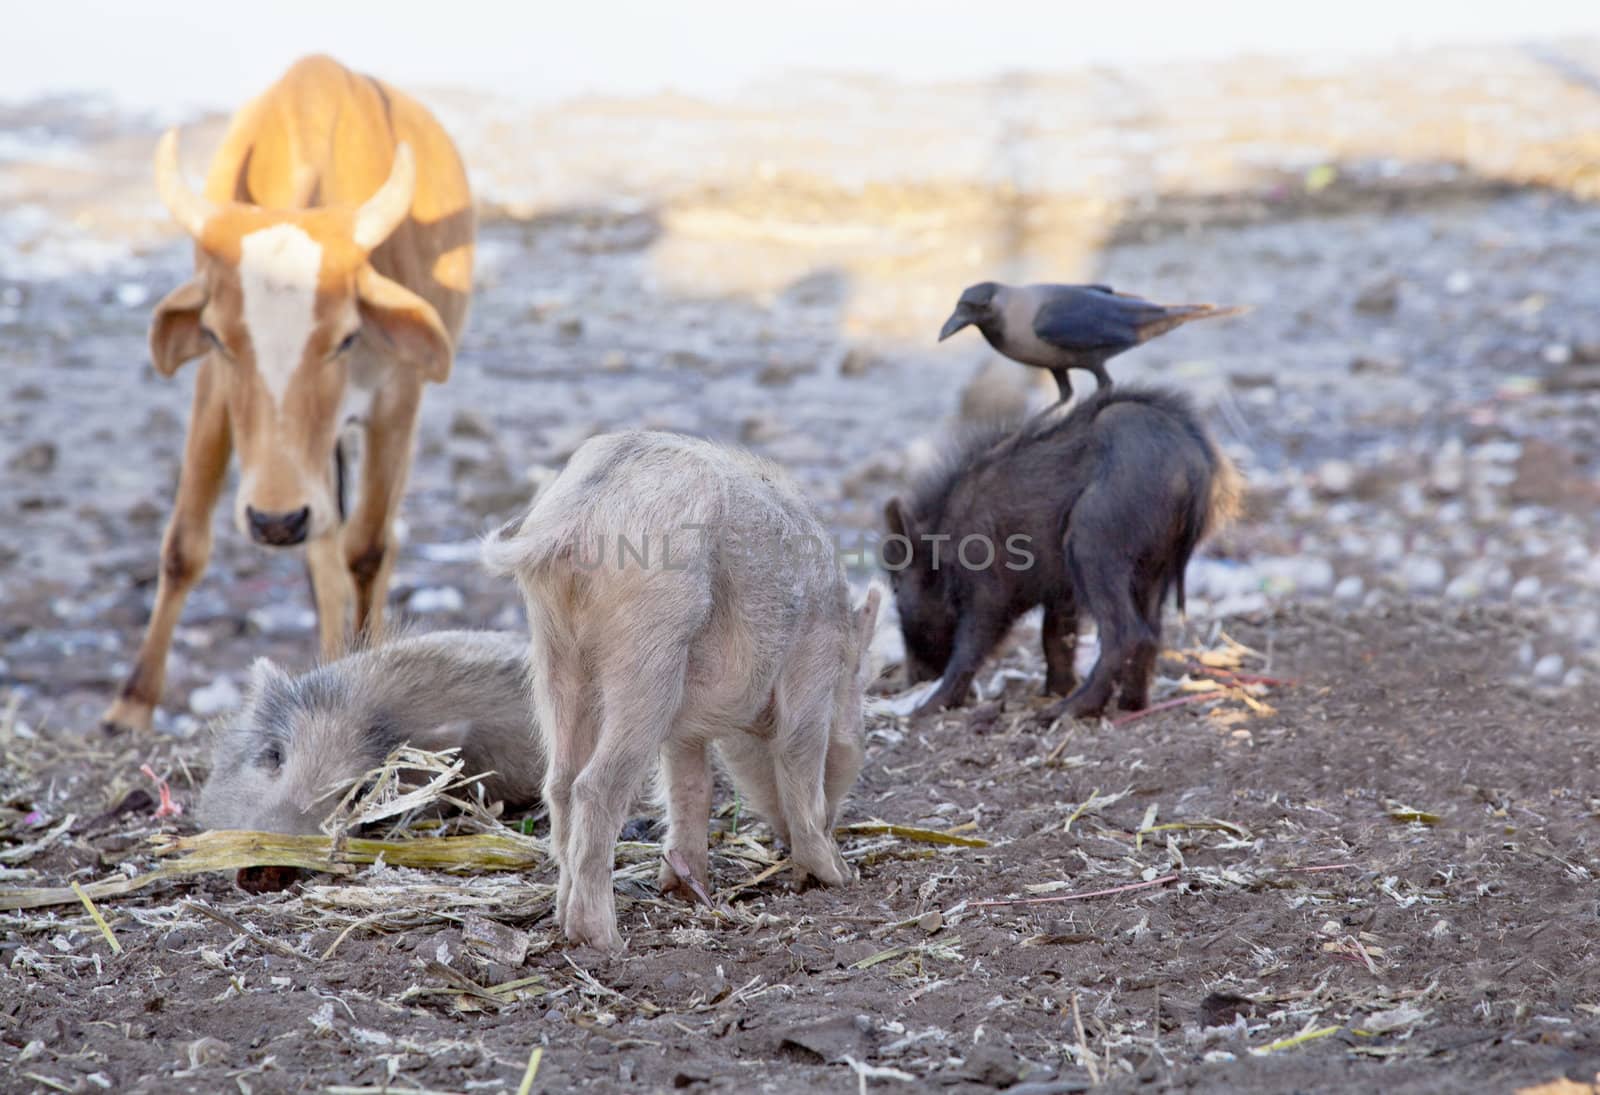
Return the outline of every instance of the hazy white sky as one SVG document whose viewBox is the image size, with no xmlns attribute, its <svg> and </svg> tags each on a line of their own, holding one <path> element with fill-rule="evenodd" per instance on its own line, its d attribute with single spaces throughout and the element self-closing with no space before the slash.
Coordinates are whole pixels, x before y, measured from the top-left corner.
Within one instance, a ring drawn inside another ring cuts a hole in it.
<svg viewBox="0 0 1600 1095">
<path fill-rule="evenodd" d="M 551 98 L 585 92 L 642 93 L 668 88 L 700 94 L 722 93 L 769 72 L 798 68 L 870 71 L 916 80 L 987 75 L 1009 69 L 1052 70 L 1090 62 L 1217 56 L 1242 50 L 1372 52 L 1442 42 L 1505 41 L 1600 32 L 1600 0 L 1346 0 L 1314 4 L 1282 0 L 959 0 L 825 0 L 780 4 L 758 0 L 600 0 L 493 4 L 477 0 L 266 0 L 247 6 L 229 2 L 43 0 L 7 10 L 5 47 L 0 50 L 0 100 L 68 90 L 104 90 L 128 105 L 147 107 L 230 106 L 267 84 L 297 55 L 320 50 L 400 84 L 460 84 L 522 98 Z"/>
</svg>

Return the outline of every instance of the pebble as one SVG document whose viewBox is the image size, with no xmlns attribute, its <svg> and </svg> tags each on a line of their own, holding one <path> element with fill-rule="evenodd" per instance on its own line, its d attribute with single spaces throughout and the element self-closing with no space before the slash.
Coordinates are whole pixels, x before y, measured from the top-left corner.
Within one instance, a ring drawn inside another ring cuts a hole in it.
<svg viewBox="0 0 1600 1095">
<path fill-rule="evenodd" d="M 465 604 L 463 594 L 455 587 L 441 586 L 418 589 L 407 599 L 406 606 L 408 611 L 418 614 L 453 613 L 462 611 Z"/>
<path fill-rule="evenodd" d="M 453 414 L 449 429 L 450 436 L 454 438 L 472 439 L 493 442 L 496 438 L 496 433 L 489 419 L 481 412 L 468 408 L 460 408 Z"/>
<path fill-rule="evenodd" d="M 119 285 L 116 289 L 116 297 L 119 303 L 126 307 L 135 308 L 142 306 L 148 301 L 150 294 L 148 288 L 141 284 L 132 282 L 126 282 Z"/>
<path fill-rule="evenodd" d="M 1328 560 L 1316 557 L 1293 556 L 1263 560 L 1256 565 L 1262 576 L 1262 585 L 1265 592 L 1276 595 L 1285 594 L 1320 595 L 1328 593 L 1334 586 L 1334 568 Z"/>
<path fill-rule="evenodd" d="M 1513 600 L 1524 602 L 1532 602 L 1538 598 L 1542 590 L 1542 582 L 1536 575 L 1526 575 L 1515 582 L 1511 589 L 1511 596 Z"/>
<path fill-rule="evenodd" d="M 225 675 L 208 684 L 192 691 L 189 698 L 189 709 L 196 716 L 203 719 L 213 717 L 235 709 L 240 706 L 243 698 L 240 689 Z"/>
<path fill-rule="evenodd" d="M 1426 556 L 1413 556 L 1405 561 L 1401 571 L 1404 584 L 1409 590 L 1419 593 L 1436 593 L 1443 589 L 1446 581 L 1446 568 L 1438 559 Z"/>
<path fill-rule="evenodd" d="M 1333 495 L 1341 495 L 1349 492 L 1354 485 L 1355 473 L 1351 464 L 1343 460 L 1330 460 L 1322 463 L 1317 470 L 1316 477 L 1319 486 L 1326 493 Z"/>
<path fill-rule="evenodd" d="M 1355 603 L 1361 600 L 1365 591 L 1365 585 L 1361 577 L 1354 575 L 1349 575 L 1339 580 L 1334 588 L 1333 595 L 1336 600 L 1345 603 Z"/>
<path fill-rule="evenodd" d="M 1541 349 L 1541 358 L 1546 364 L 1556 367 L 1568 365 L 1573 360 L 1573 352 L 1571 347 L 1562 343 L 1549 343 Z"/>
<path fill-rule="evenodd" d="M 44 440 L 24 447 L 16 452 L 7 462 L 8 469 L 33 474 L 45 474 L 53 469 L 57 461 L 58 452 L 57 447 L 52 441 Z"/>
<path fill-rule="evenodd" d="M 1434 457 L 1430 475 L 1430 485 L 1435 493 L 1448 496 L 1458 494 L 1464 485 L 1466 476 L 1466 457 L 1464 445 L 1459 438 L 1451 438 L 1440 447 Z M 1441 514 L 1441 520 L 1449 521 Z"/>
<path fill-rule="evenodd" d="M 1388 276 L 1369 283 L 1356 298 L 1354 306 L 1358 312 L 1377 315 L 1390 315 L 1398 308 L 1400 296 L 1400 284 L 1398 279 L 1392 276 Z"/>
<path fill-rule="evenodd" d="M 1564 660 L 1561 655 L 1552 653 L 1539 658 L 1532 669 L 1535 679 L 1547 683 L 1554 683 L 1562 679 L 1566 668 Z"/>
<path fill-rule="evenodd" d="M 316 627 L 316 616 L 313 610 L 305 606 L 284 602 L 276 602 L 250 610 L 247 616 L 248 622 L 264 636 L 281 636 L 308 633 Z"/>
</svg>

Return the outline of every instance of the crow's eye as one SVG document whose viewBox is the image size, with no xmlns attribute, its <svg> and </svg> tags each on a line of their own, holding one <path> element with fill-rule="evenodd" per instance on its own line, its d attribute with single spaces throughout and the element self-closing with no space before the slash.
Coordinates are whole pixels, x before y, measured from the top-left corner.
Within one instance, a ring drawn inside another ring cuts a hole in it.
<svg viewBox="0 0 1600 1095">
<path fill-rule="evenodd" d="M 257 758 L 258 766 L 271 771 L 276 771 L 281 768 L 283 761 L 282 747 L 275 743 L 267 746 L 260 752 Z"/>
<path fill-rule="evenodd" d="M 348 351 L 355 345 L 359 338 L 359 329 L 345 336 L 339 343 L 334 351 L 334 356 L 342 355 Z"/>
</svg>

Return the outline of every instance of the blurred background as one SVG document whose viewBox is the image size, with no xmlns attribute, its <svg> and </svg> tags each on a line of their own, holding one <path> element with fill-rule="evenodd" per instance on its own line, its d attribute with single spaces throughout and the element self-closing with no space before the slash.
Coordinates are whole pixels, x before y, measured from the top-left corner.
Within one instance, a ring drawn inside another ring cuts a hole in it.
<svg viewBox="0 0 1600 1095">
<path fill-rule="evenodd" d="M 1294 4 L 814 3 L 790 10 L 728 2 L 510 6 L 280 3 L 250 15 L 174 4 L 49 4 L 12 23 L 0 86 L 0 674 L 63 723 L 87 725 L 130 657 L 149 604 L 182 439 L 191 371 L 162 383 L 149 368 L 142 337 L 151 304 L 185 277 L 190 255 L 154 194 L 149 157 L 163 127 L 182 124 L 185 163 L 197 184 L 229 113 L 305 52 L 324 51 L 411 92 L 432 107 L 462 147 L 482 209 L 477 295 L 454 377 L 427 400 L 396 595 L 398 610 L 440 624 L 516 623 L 517 607 L 475 569 L 475 534 L 519 507 L 585 436 L 622 425 L 669 427 L 745 444 L 795 470 L 845 539 L 867 532 L 956 421 L 1043 404 L 1034 373 L 992 358 L 973 331 L 939 346 L 933 338 L 963 285 L 980 280 L 1103 280 L 1154 299 L 1252 305 L 1247 317 L 1185 328 L 1113 363 L 1118 379 L 1173 382 L 1192 394 L 1251 479 L 1251 516 L 1194 564 L 1191 598 L 1214 617 L 1266 612 L 1290 596 L 1366 612 L 1425 597 L 1530 621 L 1506 662 L 1528 688 L 1573 688 L 1593 667 L 1600 631 L 1596 456 L 1600 395 L 1600 14 L 1591 2 Z M 186 729 L 185 694 L 238 674 L 255 652 L 308 661 L 310 612 L 297 559 L 260 553 L 220 526 L 212 571 L 190 603 L 172 665 L 174 728 Z"/>
</svg>

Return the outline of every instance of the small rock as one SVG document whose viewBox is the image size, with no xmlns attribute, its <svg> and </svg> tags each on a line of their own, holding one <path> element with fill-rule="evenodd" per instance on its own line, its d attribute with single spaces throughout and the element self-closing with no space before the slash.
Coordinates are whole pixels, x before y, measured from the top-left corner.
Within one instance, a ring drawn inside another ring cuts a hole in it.
<svg viewBox="0 0 1600 1095">
<path fill-rule="evenodd" d="M 1556 367 L 1568 365 L 1572 360 L 1574 355 L 1571 347 L 1563 343 L 1548 343 L 1541 349 L 1541 358 L 1546 364 Z"/>
<path fill-rule="evenodd" d="M 249 623 L 260 633 L 267 636 L 277 636 L 310 632 L 316 625 L 315 613 L 309 608 L 291 603 L 277 602 L 251 610 L 247 616 Z"/>
<path fill-rule="evenodd" d="M 1405 561 L 1402 567 L 1402 577 L 1404 585 L 1413 592 L 1422 593 L 1439 593 L 1446 583 L 1446 569 L 1440 560 L 1426 556 L 1413 556 Z"/>
<path fill-rule="evenodd" d="M 190 712 L 201 718 L 210 718 L 235 709 L 241 704 L 243 698 L 239 689 L 228 677 L 224 676 L 207 685 L 192 691 L 189 700 Z"/>
<path fill-rule="evenodd" d="M 1232 1027 L 1239 1017 L 1251 1017 L 1255 1015 L 1257 1006 L 1254 1001 L 1244 996 L 1227 992 L 1211 992 L 1201 1002 L 1199 1008 L 1199 1021 L 1202 1029 Z"/>
<path fill-rule="evenodd" d="M 1535 679 L 1545 683 L 1555 683 L 1561 680 L 1566 668 L 1564 660 L 1561 655 L 1552 653 L 1539 658 L 1533 668 L 1533 675 Z"/>
<path fill-rule="evenodd" d="M 1027 1064 L 1013 1051 L 996 1043 L 985 1041 L 975 1046 L 968 1052 L 959 1072 L 960 1078 L 988 1087 L 1003 1089 L 1012 1087 L 1025 1077 L 1028 1070 Z"/>
<path fill-rule="evenodd" d="M 629 364 L 627 356 L 621 350 L 613 350 L 606 353 L 602 358 L 599 364 L 600 370 L 608 372 L 618 372 L 626 370 Z"/>
<path fill-rule="evenodd" d="M 1430 473 L 1430 486 L 1436 494 L 1450 496 L 1459 493 L 1464 486 L 1466 475 L 1466 461 L 1464 445 L 1458 438 L 1451 438 L 1444 443 L 1435 454 Z"/>
<path fill-rule="evenodd" d="M 460 438 L 487 441 L 495 441 L 497 435 L 487 416 L 480 412 L 469 408 L 459 408 L 453 416 L 449 428 L 449 435 L 453 438 Z"/>
<path fill-rule="evenodd" d="M 880 362 L 876 355 L 861 347 L 851 346 L 842 356 L 839 366 L 839 375 L 846 377 L 858 377 L 864 375 L 879 365 Z"/>
<path fill-rule="evenodd" d="M 1389 276 L 1372 282 L 1362 289 L 1353 305 L 1358 312 L 1377 315 L 1391 315 L 1399 306 L 1400 284 L 1397 278 Z"/>
<path fill-rule="evenodd" d="M 746 445 L 761 444 L 774 440 L 782 435 L 784 431 L 782 420 L 773 415 L 755 415 L 746 418 L 741 422 L 739 435 L 741 443 Z"/>
<path fill-rule="evenodd" d="M 1362 578 L 1356 575 L 1348 575 L 1337 583 L 1333 591 L 1333 597 L 1340 602 L 1351 603 L 1360 601 L 1365 591 L 1365 587 Z"/>
<path fill-rule="evenodd" d="M 528 952 L 529 940 L 526 932 L 478 915 L 468 914 L 462 922 L 463 942 L 466 948 L 480 958 L 489 961 L 496 962 L 514 969 L 522 965 Z"/>
<path fill-rule="evenodd" d="M 421 588 L 412 593 L 406 603 L 407 611 L 418 614 L 454 613 L 462 611 L 465 602 L 462 593 L 454 587 L 442 586 Z"/>
<path fill-rule="evenodd" d="M 24 447 L 14 454 L 7 462 L 7 469 L 34 474 L 45 474 L 52 470 L 56 464 L 58 453 L 56 445 L 52 441 L 44 440 Z"/>
<path fill-rule="evenodd" d="M 1469 573 L 1463 573 L 1451 579 L 1444 589 L 1444 596 L 1448 599 L 1461 601 L 1466 600 L 1473 600 L 1479 598 L 1483 592 L 1483 584 L 1477 575 Z"/>
<path fill-rule="evenodd" d="M 488 477 L 502 481 L 509 478 L 510 473 L 504 457 L 490 441 L 474 438 L 459 437 L 451 439 L 446 448 L 450 463 L 451 482 L 458 484 L 467 479 L 482 477 Z"/>
<path fill-rule="evenodd" d="M 1276 386 L 1278 378 L 1276 373 L 1265 371 L 1257 371 L 1239 370 L 1228 373 L 1228 381 L 1233 387 L 1243 390 L 1254 390 L 1270 388 Z"/>
<path fill-rule="evenodd" d="M 1518 579 L 1511 588 L 1511 596 L 1513 600 L 1521 602 L 1531 602 L 1538 598 L 1542 590 L 1542 581 L 1536 576 L 1530 574 Z"/>
<path fill-rule="evenodd" d="M 1296 556 L 1264 560 L 1257 566 L 1263 578 L 1265 591 L 1275 595 L 1295 593 L 1316 595 L 1326 593 L 1334 586 L 1334 569 L 1328 560 L 1312 556 Z"/>
<path fill-rule="evenodd" d="M 1332 495 L 1341 495 L 1349 492 L 1355 483 L 1355 473 L 1353 468 L 1348 462 L 1336 459 L 1323 462 L 1317 470 L 1316 477 L 1319 486 L 1326 493 Z"/>
<path fill-rule="evenodd" d="M 1453 295 L 1462 295 L 1471 291 L 1474 285 L 1474 280 L 1471 274 L 1464 271 L 1458 271 L 1453 273 L 1446 279 L 1445 286 L 1446 291 Z"/>
<path fill-rule="evenodd" d="M 1354 358 L 1350 365 L 1350 372 L 1357 374 L 1363 373 L 1384 374 L 1397 374 L 1404 371 L 1404 363 L 1395 358 L 1368 354 L 1362 354 Z"/>
<path fill-rule="evenodd" d="M 797 377 L 814 372 L 814 365 L 807 363 L 786 362 L 779 360 L 772 360 L 757 374 L 756 382 L 763 386 L 783 386 L 789 384 Z"/>
<path fill-rule="evenodd" d="M 149 298 L 150 294 L 148 289 L 143 285 L 131 282 L 119 284 L 115 291 L 117 301 L 125 307 L 134 308 L 142 306 Z"/>
<path fill-rule="evenodd" d="M 813 1055 L 823 1063 L 840 1061 L 847 1055 L 858 1060 L 868 1059 L 875 1039 L 871 1021 L 863 1015 L 840 1014 L 818 1022 L 790 1027 L 781 1034 L 781 1047 L 791 1047 Z"/>
<path fill-rule="evenodd" d="M 573 316 L 567 316 L 557 322 L 557 332 L 564 338 L 575 340 L 582 336 L 584 329 L 584 323 L 581 317 Z"/>
</svg>

